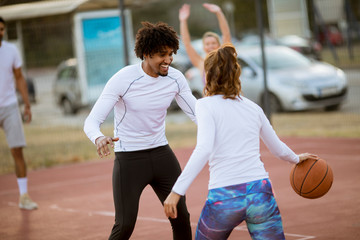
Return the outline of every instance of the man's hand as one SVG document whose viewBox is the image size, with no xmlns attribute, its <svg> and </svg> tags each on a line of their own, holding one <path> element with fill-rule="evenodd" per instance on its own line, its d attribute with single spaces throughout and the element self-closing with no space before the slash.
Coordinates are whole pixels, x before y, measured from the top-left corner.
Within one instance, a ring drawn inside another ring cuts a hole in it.
<svg viewBox="0 0 360 240">
<path fill-rule="evenodd" d="M 182 196 L 174 192 L 171 192 L 168 196 L 164 202 L 164 211 L 166 216 L 172 218 L 177 218 L 177 205 L 181 197 Z"/>
<path fill-rule="evenodd" d="M 110 151 L 108 147 L 108 145 L 109 143 L 111 147 L 114 148 L 114 143 L 112 142 L 115 142 L 119 140 L 119 138 L 112 138 L 108 136 L 101 136 L 103 137 L 98 137 L 95 141 L 95 143 L 97 147 L 97 152 L 100 157 L 106 156 L 110 155 Z"/>
<path fill-rule="evenodd" d="M 32 119 L 32 116 L 31 109 L 30 105 L 25 105 L 23 114 L 23 118 L 25 122 L 26 123 L 30 123 Z"/>
</svg>

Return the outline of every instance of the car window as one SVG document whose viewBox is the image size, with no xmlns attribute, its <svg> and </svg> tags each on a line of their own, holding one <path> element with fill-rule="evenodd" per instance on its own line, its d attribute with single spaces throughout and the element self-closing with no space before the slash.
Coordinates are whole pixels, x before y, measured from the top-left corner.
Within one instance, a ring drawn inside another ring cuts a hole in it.
<svg viewBox="0 0 360 240">
<path fill-rule="evenodd" d="M 63 69 L 59 72 L 58 76 L 58 80 L 64 81 L 65 80 L 75 79 L 77 76 L 77 75 L 76 71 L 74 67 L 67 67 Z"/>
<path fill-rule="evenodd" d="M 71 67 L 70 70 L 69 77 L 72 79 L 76 79 L 77 77 L 77 72 L 75 67 Z"/>
<path fill-rule="evenodd" d="M 290 49 L 268 49 L 266 52 L 266 64 L 268 69 L 280 69 L 285 68 L 304 67 L 310 65 L 311 63 L 310 59 L 307 58 L 301 54 L 297 52 Z M 259 66 L 262 67 L 262 61 L 261 52 L 259 52 L 259 54 L 251 56 L 252 60 Z"/>
<path fill-rule="evenodd" d="M 58 79 L 61 80 L 67 79 L 69 75 L 69 69 L 67 68 L 65 68 L 61 70 L 58 75 Z"/>
<path fill-rule="evenodd" d="M 240 58 L 237 58 L 237 60 L 241 67 L 242 71 L 241 75 L 247 77 L 252 77 L 256 75 L 256 74 L 254 70 L 247 62 Z"/>
</svg>

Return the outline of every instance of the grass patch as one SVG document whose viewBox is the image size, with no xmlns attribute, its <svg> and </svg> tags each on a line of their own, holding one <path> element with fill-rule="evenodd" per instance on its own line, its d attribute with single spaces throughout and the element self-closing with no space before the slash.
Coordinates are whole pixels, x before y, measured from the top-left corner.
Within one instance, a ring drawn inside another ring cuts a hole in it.
<svg viewBox="0 0 360 240">
<path fill-rule="evenodd" d="M 180 123 L 171 123 L 167 124 L 166 131 L 166 135 L 169 142 L 169 144 L 173 149 L 178 148 L 191 147 L 196 145 L 196 140 L 197 128 L 196 124 L 190 121 L 189 122 L 178 124 Z"/>
<path fill-rule="evenodd" d="M 333 137 L 356 138 L 360 138 L 360 117 L 358 114 L 330 113 L 321 113 L 323 112 L 316 113 L 310 112 L 308 113 L 303 112 L 299 113 L 288 113 L 274 114 L 272 117 L 272 124 L 275 130 L 279 136 L 287 136 L 310 137 Z"/>
</svg>

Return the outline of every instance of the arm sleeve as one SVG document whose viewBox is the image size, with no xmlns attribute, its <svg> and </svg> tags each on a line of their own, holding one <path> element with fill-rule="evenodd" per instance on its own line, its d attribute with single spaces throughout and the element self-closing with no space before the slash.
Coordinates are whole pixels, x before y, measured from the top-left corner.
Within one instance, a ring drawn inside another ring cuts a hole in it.
<svg viewBox="0 0 360 240">
<path fill-rule="evenodd" d="M 284 142 L 282 142 L 276 134 L 271 125 L 269 121 L 262 110 L 258 110 L 262 112 L 260 114 L 262 126 L 260 132 L 260 136 L 262 140 L 267 147 L 273 155 L 274 155 L 278 158 L 292 163 L 298 163 L 299 161 L 299 156 L 294 153 Z"/>
<path fill-rule="evenodd" d="M 182 74 L 180 78 L 178 81 L 179 88 L 179 92 L 180 93 L 176 94 L 175 99 L 178 105 L 182 110 L 190 119 L 196 123 L 197 121 L 195 113 L 195 105 L 197 100 L 193 95 L 185 77 Z"/>
<path fill-rule="evenodd" d="M 118 101 L 121 95 L 119 86 L 120 84 L 116 82 L 116 77 L 112 77 L 105 86 L 100 96 L 94 105 L 89 115 L 86 119 L 84 125 L 84 131 L 90 140 L 95 144 L 95 140 L 99 137 L 104 135 L 100 129 L 101 124 L 104 122 L 109 114 L 113 109 L 113 108 Z"/>
<path fill-rule="evenodd" d="M 197 140 L 197 144 L 191 156 L 182 173 L 177 180 L 172 190 L 174 192 L 181 195 L 185 195 L 185 193 L 193 181 L 208 161 L 210 157 L 213 147 L 215 139 L 215 124 L 214 119 L 207 108 L 201 105 L 198 100 L 196 107 L 198 125 Z"/>
<path fill-rule="evenodd" d="M 17 48 L 14 45 L 14 49 L 15 55 L 14 53 L 15 58 L 14 59 L 13 68 L 16 69 L 20 68 L 22 65 L 22 60 L 19 52 Z"/>
</svg>

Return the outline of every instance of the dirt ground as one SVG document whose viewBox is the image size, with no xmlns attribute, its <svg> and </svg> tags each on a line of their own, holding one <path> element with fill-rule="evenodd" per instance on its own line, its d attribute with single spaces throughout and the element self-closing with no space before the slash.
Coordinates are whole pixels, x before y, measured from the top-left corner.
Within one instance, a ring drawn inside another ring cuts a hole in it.
<svg viewBox="0 0 360 240">
<path fill-rule="evenodd" d="M 111 177 L 113 160 L 110 158 L 103 160 L 33 171 L 29 172 L 30 195 L 39 203 L 39 209 L 34 211 L 19 210 L 17 206 L 18 193 L 15 176 L 10 174 L 0 176 L 0 239 L 8 240 L 61 240 L 66 239 L 89 240 L 107 239 L 109 233 L 114 222 L 114 209 L 112 200 Z M 322 138 L 304 138 L 288 137 L 282 139 L 296 152 L 314 152 L 327 161 L 334 171 L 334 182 L 332 188 L 324 197 L 312 200 L 303 198 L 295 194 L 290 185 L 289 176 L 291 165 L 273 157 L 266 148 L 262 146 L 261 154 L 272 181 L 283 220 L 287 240 L 304 240 L 308 239 L 327 240 L 355 240 L 360 239 L 360 195 L 358 183 L 360 179 L 360 139 Z M 162 240 L 172 239 L 170 225 L 163 212 L 161 205 L 150 188 L 146 188 L 141 198 L 139 214 L 135 229 L 131 239 Z M 187 203 L 194 231 L 207 193 L 208 171 L 205 167 L 191 186 L 187 194 Z M 251 239 L 243 223 L 234 230 L 229 239 Z M 184 166 L 193 149 L 189 148 L 180 148 L 174 150 L 182 166 Z"/>
</svg>

